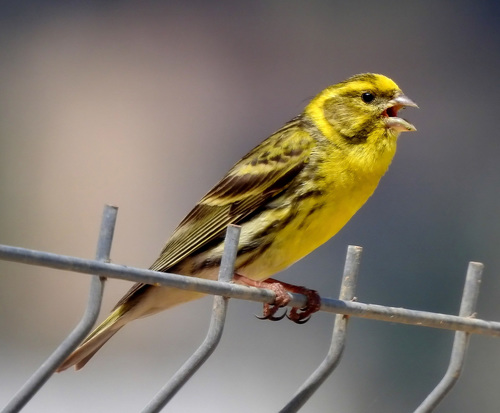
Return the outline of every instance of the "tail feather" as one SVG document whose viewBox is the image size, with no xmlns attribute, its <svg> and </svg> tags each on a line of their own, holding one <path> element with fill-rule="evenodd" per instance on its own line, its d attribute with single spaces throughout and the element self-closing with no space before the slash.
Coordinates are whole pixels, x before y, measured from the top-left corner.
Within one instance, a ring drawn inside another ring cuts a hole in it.
<svg viewBox="0 0 500 413">
<path fill-rule="evenodd" d="M 80 345 L 58 368 L 55 372 L 61 372 L 74 365 L 76 370 L 81 369 L 108 340 L 123 327 L 125 323 L 119 321 L 122 317 L 124 313 L 122 307 L 119 307 L 108 316 Z"/>
<path fill-rule="evenodd" d="M 202 293 L 188 291 L 167 287 L 159 287 L 142 284 L 136 284 L 129 292 L 117 305 L 111 313 L 80 345 L 59 367 L 56 371 L 61 372 L 74 365 L 76 370 L 81 369 L 108 340 L 126 324 L 136 319 L 151 315 L 176 305 L 202 297 Z"/>
</svg>

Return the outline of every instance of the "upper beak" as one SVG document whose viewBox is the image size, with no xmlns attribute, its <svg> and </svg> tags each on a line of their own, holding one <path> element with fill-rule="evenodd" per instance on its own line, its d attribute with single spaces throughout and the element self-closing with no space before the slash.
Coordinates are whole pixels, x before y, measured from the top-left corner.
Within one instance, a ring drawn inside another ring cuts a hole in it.
<svg viewBox="0 0 500 413">
<path fill-rule="evenodd" d="M 418 108 L 418 105 L 405 95 L 401 93 L 394 98 L 388 102 L 388 108 L 382 113 L 385 117 L 385 122 L 388 128 L 392 129 L 399 132 L 408 131 L 416 131 L 416 127 L 404 119 L 397 116 L 399 110 L 405 107 L 414 107 Z"/>
<path fill-rule="evenodd" d="M 408 106 L 418 108 L 418 105 L 405 95 L 404 94 L 400 94 L 395 98 L 388 102 L 392 106 L 396 106 L 403 107 Z"/>
</svg>

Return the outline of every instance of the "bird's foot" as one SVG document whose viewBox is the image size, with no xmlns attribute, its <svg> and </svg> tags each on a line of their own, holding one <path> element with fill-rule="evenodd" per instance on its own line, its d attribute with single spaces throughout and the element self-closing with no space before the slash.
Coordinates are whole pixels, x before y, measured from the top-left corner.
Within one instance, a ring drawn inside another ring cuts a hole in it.
<svg viewBox="0 0 500 413">
<path fill-rule="evenodd" d="M 290 293 L 304 294 L 307 298 L 307 302 L 306 306 L 301 308 L 293 307 L 287 316 L 289 319 L 298 324 L 302 324 L 308 321 L 311 315 L 319 310 L 321 303 L 319 294 L 314 290 L 307 289 L 307 288 L 286 283 L 270 278 L 263 281 L 256 281 L 235 273 L 234 280 L 241 284 L 258 288 L 262 288 L 269 289 L 274 292 L 276 296 L 275 301 L 271 304 L 265 303 L 263 306 L 263 315 L 256 318 L 277 321 L 283 319 L 287 312 L 279 316 L 275 316 L 280 307 L 284 307 L 290 302 L 291 298 Z"/>
<path fill-rule="evenodd" d="M 317 291 L 313 290 L 300 286 L 293 286 L 294 288 L 293 292 L 307 296 L 307 301 L 306 306 L 301 308 L 295 307 L 292 308 L 287 316 L 289 319 L 298 324 L 303 324 L 307 322 L 311 317 L 311 315 L 319 310 L 321 306 L 321 300 L 319 295 Z"/>
</svg>

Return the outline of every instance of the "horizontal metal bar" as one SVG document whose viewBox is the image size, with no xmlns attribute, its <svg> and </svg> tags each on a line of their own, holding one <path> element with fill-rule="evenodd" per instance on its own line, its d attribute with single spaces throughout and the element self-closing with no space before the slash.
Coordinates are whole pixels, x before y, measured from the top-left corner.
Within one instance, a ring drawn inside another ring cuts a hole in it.
<svg viewBox="0 0 500 413">
<path fill-rule="evenodd" d="M 68 256 L 15 247 L 0 245 L 0 259 L 22 263 L 81 273 L 94 274 L 132 281 L 169 286 L 209 294 L 219 295 L 252 301 L 272 303 L 275 297 L 274 293 L 269 290 L 226 283 L 167 273 L 156 272 L 148 270 Z M 500 336 L 500 322 L 488 321 L 443 314 L 355 302 L 326 298 L 321 298 L 321 311 L 391 322 L 444 329 L 462 331 L 477 334 Z M 292 298 L 288 305 L 296 307 L 302 307 L 306 305 L 306 297 L 299 294 L 291 294 Z"/>
<path fill-rule="evenodd" d="M 203 364 L 213 352 L 218 344 L 222 335 L 226 317 L 228 302 L 228 298 L 215 295 L 214 299 L 211 319 L 209 329 L 205 339 L 200 346 L 156 395 L 151 400 L 142 412 L 145 413 L 156 413 L 160 411 Z M 227 230 L 221 264 L 219 272 L 219 281 L 227 283 L 233 279 L 235 262 L 236 258 L 239 240 L 240 230 L 239 226 L 230 225 Z"/>
</svg>

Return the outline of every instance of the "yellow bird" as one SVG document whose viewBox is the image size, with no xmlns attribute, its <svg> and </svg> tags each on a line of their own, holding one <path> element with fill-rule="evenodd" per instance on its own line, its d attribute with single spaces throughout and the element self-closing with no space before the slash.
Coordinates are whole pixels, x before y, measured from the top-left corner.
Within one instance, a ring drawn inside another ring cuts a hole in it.
<svg viewBox="0 0 500 413">
<path fill-rule="evenodd" d="M 289 301 L 288 291 L 305 293 L 308 297 L 308 306 L 304 309 L 292 309 L 288 317 L 299 324 L 320 308 L 317 292 L 270 279 L 272 275 L 284 269 L 305 256 L 336 234 L 371 196 L 395 155 L 397 140 L 400 132 L 417 130 L 412 124 L 398 116 L 398 111 L 406 106 L 417 107 L 392 80 L 382 75 L 369 73 L 356 75 L 325 89 L 312 99 L 300 115 L 294 118 L 239 160 L 229 171 L 201 200 L 178 226 L 150 269 L 216 280 L 222 255 L 225 230 L 229 224 L 241 225 L 241 235 L 236 262 L 236 282 L 271 289 L 276 292 L 275 306 L 264 306 L 264 318 L 274 319 L 275 310 Z M 201 293 L 160 286 L 137 283 L 117 304 L 107 319 L 103 321 L 63 363 L 57 371 L 62 371 L 73 365 L 79 369 L 121 328 L 130 321 L 156 313 L 182 303 L 202 297 Z"/>
</svg>

